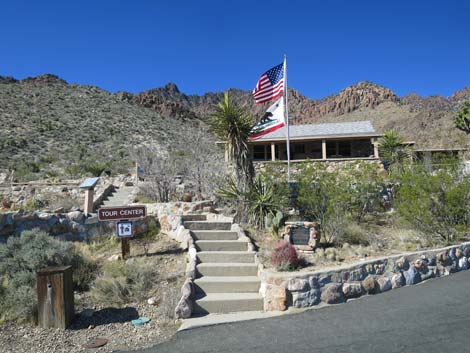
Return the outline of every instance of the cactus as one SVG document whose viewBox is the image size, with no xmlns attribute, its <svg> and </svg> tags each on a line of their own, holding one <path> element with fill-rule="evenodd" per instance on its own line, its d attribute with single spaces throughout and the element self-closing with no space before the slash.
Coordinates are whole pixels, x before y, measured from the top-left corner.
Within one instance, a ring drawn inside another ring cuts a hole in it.
<svg viewBox="0 0 470 353">
<path fill-rule="evenodd" d="M 282 225 L 284 217 L 283 213 L 281 211 L 277 211 L 275 215 L 271 213 L 266 216 L 265 219 L 265 226 L 268 231 L 272 237 L 277 238 L 279 235 L 279 231 Z"/>
</svg>

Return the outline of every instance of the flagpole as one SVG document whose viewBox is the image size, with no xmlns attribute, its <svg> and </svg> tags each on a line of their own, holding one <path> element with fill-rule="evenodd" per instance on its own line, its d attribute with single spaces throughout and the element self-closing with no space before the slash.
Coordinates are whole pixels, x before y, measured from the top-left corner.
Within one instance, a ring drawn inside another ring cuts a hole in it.
<svg viewBox="0 0 470 353">
<path fill-rule="evenodd" d="M 287 58 L 285 53 L 284 58 L 284 88 L 285 86 L 284 93 L 284 113 L 285 117 L 287 134 L 286 138 L 287 156 L 287 162 L 288 160 L 287 169 L 287 173 L 288 183 L 290 183 L 290 139 L 289 122 L 288 109 L 288 105 L 287 72 Z"/>
</svg>

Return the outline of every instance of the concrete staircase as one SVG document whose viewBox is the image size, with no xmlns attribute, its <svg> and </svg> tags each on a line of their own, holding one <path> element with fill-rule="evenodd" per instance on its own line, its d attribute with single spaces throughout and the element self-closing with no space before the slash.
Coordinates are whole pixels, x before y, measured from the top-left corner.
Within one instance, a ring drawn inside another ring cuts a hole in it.
<svg viewBox="0 0 470 353">
<path fill-rule="evenodd" d="M 100 207 L 114 207 L 125 206 L 129 204 L 129 198 L 131 194 L 133 191 L 133 187 L 123 187 L 125 186 L 118 188 L 110 195 L 105 199 Z"/>
<path fill-rule="evenodd" d="M 196 289 L 196 300 L 193 315 L 199 316 L 212 313 L 227 313 L 247 311 L 263 311 L 263 300 L 259 293 L 260 281 L 257 276 L 258 267 L 255 261 L 255 252 L 248 251 L 248 242 L 244 239 L 238 239 L 238 233 L 231 230 L 232 222 L 207 222 L 205 215 L 189 215 L 183 216 L 184 226 L 191 231 L 197 251 L 197 277 L 194 282 Z"/>
</svg>

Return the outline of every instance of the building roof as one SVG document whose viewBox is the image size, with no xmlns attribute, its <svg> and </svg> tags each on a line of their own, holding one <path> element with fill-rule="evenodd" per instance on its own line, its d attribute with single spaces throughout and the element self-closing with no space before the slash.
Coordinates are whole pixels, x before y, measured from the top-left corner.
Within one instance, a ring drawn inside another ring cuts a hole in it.
<svg viewBox="0 0 470 353">
<path fill-rule="evenodd" d="M 314 124 L 294 125 L 289 126 L 290 139 L 294 140 L 297 139 L 306 139 L 329 138 L 335 137 L 339 138 L 344 137 L 366 137 L 381 136 L 381 134 L 376 132 L 370 121 L 359 121 L 355 122 L 331 123 Z M 286 128 L 285 126 L 275 131 L 267 134 L 257 139 L 252 140 L 253 142 L 258 141 L 262 141 L 285 140 L 286 136 Z"/>
</svg>

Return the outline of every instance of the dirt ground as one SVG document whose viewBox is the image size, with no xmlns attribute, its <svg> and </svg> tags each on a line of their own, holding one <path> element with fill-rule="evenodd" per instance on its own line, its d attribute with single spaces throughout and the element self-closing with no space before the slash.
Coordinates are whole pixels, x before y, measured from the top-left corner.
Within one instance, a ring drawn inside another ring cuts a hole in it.
<svg viewBox="0 0 470 353">
<path fill-rule="evenodd" d="M 75 310 L 77 314 L 76 318 L 72 325 L 66 330 L 54 329 L 43 329 L 30 324 L 3 323 L 0 327 L 0 351 L 6 353 L 20 352 L 25 353 L 38 353 L 43 352 L 54 353 L 103 352 L 113 352 L 119 350 L 135 350 L 148 347 L 168 339 L 174 334 L 180 325 L 174 321 L 173 312 L 179 297 L 179 291 L 183 282 L 186 265 L 186 254 L 179 248 L 178 244 L 165 236 L 159 235 L 149 243 L 148 256 L 144 254 L 143 241 L 135 239 L 131 241 L 131 261 L 142 261 L 158 268 L 159 277 L 148 296 L 155 296 L 157 304 L 153 305 L 148 304 L 147 299 L 121 306 L 108 306 L 94 302 L 89 292 L 75 293 Z M 113 255 L 120 254 L 120 248 L 117 242 L 111 241 L 109 245 L 105 243 L 92 250 L 95 255 L 101 262 L 122 260 L 111 260 Z M 103 338 L 109 341 L 106 345 L 97 349 L 86 349 L 82 345 L 97 338 Z M 132 326 L 131 321 L 143 316 L 150 318 L 150 322 L 138 327 Z M 85 309 L 93 309 L 93 314 L 90 318 L 79 314 Z"/>
</svg>

